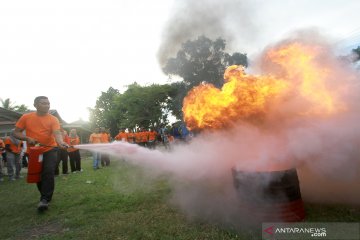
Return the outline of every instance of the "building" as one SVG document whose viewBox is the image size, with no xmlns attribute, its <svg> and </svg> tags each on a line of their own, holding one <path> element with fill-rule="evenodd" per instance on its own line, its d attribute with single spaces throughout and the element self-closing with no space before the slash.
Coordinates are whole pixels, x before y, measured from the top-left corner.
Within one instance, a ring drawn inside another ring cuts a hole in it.
<svg viewBox="0 0 360 240">
<path fill-rule="evenodd" d="M 90 125 L 89 122 L 83 121 L 81 118 L 80 120 L 67 124 L 63 124 L 62 127 L 64 129 L 69 133 L 71 129 L 76 129 L 78 135 L 82 144 L 84 143 L 88 143 L 89 138 L 92 132 L 90 129 Z"/>
<path fill-rule="evenodd" d="M 22 114 L 17 112 L 0 107 L 0 137 L 4 137 L 10 135 L 11 131 L 15 128 L 15 124 L 17 121 L 22 115 Z"/>
<path fill-rule="evenodd" d="M 7 109 L 0 107 L 0 137 L 4 137 L 10 135 L 11 131 L 15 128 L 15 125 L 17 121 L 23 114 L 18 112 Z M 49 113 L 58 118 L 59 121 L 61 125 L 63 125 L 67 124 L 60 116 L 57 110 L 49 110 Z M 32 112 L 34 111 L 30 111 L 28 112 Z"/>
</svg>

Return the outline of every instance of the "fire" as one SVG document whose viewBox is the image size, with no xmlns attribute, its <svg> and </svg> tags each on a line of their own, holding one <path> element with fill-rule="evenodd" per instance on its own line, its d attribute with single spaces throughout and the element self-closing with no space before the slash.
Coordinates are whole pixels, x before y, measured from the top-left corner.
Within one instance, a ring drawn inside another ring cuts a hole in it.
<svg viewBox="0 0 360 240">
<path fill-rule="evenodd" d="M 230 126 L 235 122 L 239 120 L 258 120 L 264 118 L 275 102 L 275 100 L 288 101 L 289 97 L 300 96 L 301 100 L 306 103 L 307 108 L 297 114 L 329 114 L 334 112 L 339 109 L 339 104 L 336 104 L 336 100 L 335 93 L 331 92 L 326 85 L 326 80 L 331 73 L 329 69 L 317 63 L 317 58 L 320 56 L 321 48 L 298 43 L 292 43 L 278 48 L 269 50 L 266 55 L 266 60 L 280 70 L 266 75 L 247 75 L 242 66 L 231 66 L 226 69 L 224 75 L 225 84 L 219 89 L 210 84 L 202 84 L 192 89 L 184 99 L 183 106 L 184 119 L 190 129 L 218 129 Z"/>
<path fill-rule="evenodd" d="M 243 67 L 234 65 L 229 67 L 225 72 L 224 77 L 226 82 L 223 86 L 221 90 L 210 84 L 203 84 L 192 89 L 188 94 L 184 100 L 184 105 L 183 109 L 185 121 L 190 129 L 214 128 L 216 129 L 225 127 L 239 119 L 245 119 L 250 117 L 263 115 L 266 111 L 266 104 L 267 100 L 286 88 L 287 88 L 286 82 L 281 80 L 276 79 L 270 76 L 262 77 L 247 75 L 243 72 Z"/>
<path fill-rule="evenodd" d="M 318 46 L 303 45 L 299 43 L 294 43 L 277 50 L 272 50 L 268 52 L 267 57 L 273 62 L 279 65 L 284 70 L 285 74 L 284 78 L 293 82 L 293 88 L 300 93 L 303 98 L 313 104 L 304 114 L 319 113 L 333 113 L 340 107 L 335 103 L 336 93 L 330 91 L 330 90 L 326 85 L 326 79 L 330 76 L 331 70 L 317 63 L 317 59 L 321 53 L 321 48 Z"/>
</svg>

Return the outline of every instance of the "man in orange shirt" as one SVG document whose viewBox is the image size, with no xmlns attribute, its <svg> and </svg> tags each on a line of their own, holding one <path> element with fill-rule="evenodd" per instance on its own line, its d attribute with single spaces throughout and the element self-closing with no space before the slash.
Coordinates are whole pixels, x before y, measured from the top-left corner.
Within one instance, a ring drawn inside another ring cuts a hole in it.
<svg viewBox="0 0 360 240">
<path fill-rule="evenodd" d="M 128 141 L 128 133 L 126 133 L 124 128 L 123 127 L 115 137 L 115 140 L 118 141 Z"/>
<path fill-rule="evenodd" d="M 147 132 L 148 134 L 148 146 L 150 149 L 154 149 L 155 147 L 157 137 L 158 133 L 153 129 L 155 128 L 151 128 L 149 132 Z"/>
<path fill-rule="evenodd" d="M 80 154 L 79 149 L 73 147 L 76 145 L 80 144 L 80 139 L 75 128 L 70 130 L 69 139 L 70 146 L 68 149 L 68 155 L 69 153 L 71 172 L 75 173 L 76 171 L 81 172 L 83 171 L 81 168 L 81 158 Z"/>
<path fill-rule="evenodd" d="M 4 181 L 3 176 L 3 170 L 2 172 L 3 164 L 3 158 L 2 153 L 5 147 L 3 140 L 0 137 L 0 182 Z"/>
<path fill-rule="evenodd" d="M 128 129 L 127 138 L 127 142 L 132 143 L 136 142 L 135 141 L 135 134 L 131 128 Z"/>
<path fill-rule="evenodd" d="M 111 139 L 110 133 L 108 132 L 107 131 L 104 127 L 101 127 L 100 130 L 102 137 L 102 143 L 109 143 Z M 105 153 L 101 154 L 101 163 L 102 167 L 107 166 L 111 165 L 110 164 L 110 158 L 108 154 L 103 154 Z"/>
<path fill-rule="evenodd" d="M 44 151 L 42 157 L 42 161 L 41 180 L 37 183 L 37 187 L 40 193 L 40 201 L 38 205 L 38 211 L 48 210 L 48 204 L 52 199 L 55 186 L 54 172 L 57 159 L 57 146 L 67 149 L 68 145 L 63 141 L 60 129 L 60 125 L 58 119 L 47 112 L 50 110 L 50 103 L 47 97 L 43 96 L 35 97 L 34 106 L 36 108 L 36 112 L 25 114 L 20 118 L 16 124 L 16 127 L 14 131 L 14 137 L 20 140 L 28 142 L 27 143 L 28 150 L 36 144 L 44 145 Z M 24 130 L 26 131 L 26 135 L 23 134 Z"/>
<path fill-rule="evenodd" d="M 100 132 L 99 128 L 95 128 L 93 133 L 91 134 L 89 139 L 89 143 L 93 144 L 97 144 L 102 143 L 102 134 Z M 93 166 L 94 170 L 99 169 L 99 163 L 101 159 L 101 154 L 98 152 L 93 152 Z"/>
<path fill-rule="evenodd" d="M 67 149 L 61 149 L 61 147 L 58 151 L 58 156 L 57 163 L 55 167 L 55 176 L 58 176 L 59 174 L 59 170 L 60 162 L 62 162 L 62 174 L 66 175 L 67 173 L 68 175 L 68 161 L 69 155 Z M 70 142 L 69 137 L 66 130 L 62 129 L 60 129 L 60 131 L 62 135 L 63 141 L 69 145 L 70 145 Z"/>
<path fill-rule="evenodd" d="M 4 143 L 7 156 L 7 165 L 9 180 L 13 181 L 20 178 L 21 165 L 20 162 L 20 155 L 22 148 L 22 141 L 19 140 L 15 138 L 13 132 L 10 136 L 6 137 Z M 14 167 L 15 169 L 15 177 L 14 174 Z"/>
<path fill-rule="evenodd" d="M 148 140 L 148 134 L 145 130 L 145 128 L 141 127 L 143 128 L 140 128 L 138 132 L 135 135 L 136 143 L 140 146 L 146 147 Z"/>
</svg>

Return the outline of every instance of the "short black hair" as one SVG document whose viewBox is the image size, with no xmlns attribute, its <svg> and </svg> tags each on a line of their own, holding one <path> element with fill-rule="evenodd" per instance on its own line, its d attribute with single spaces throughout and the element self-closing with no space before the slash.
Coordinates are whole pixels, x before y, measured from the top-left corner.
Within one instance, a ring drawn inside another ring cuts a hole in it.
<svg viewBox="0 0 360 240">
<path fill-rule="evenodd" d="M 34 100 L 34 104 L 37 104 L 40 100 L 44 99 L 48 99 L 48 97 L 44 96 L 37 96 Z"/>
</svg>

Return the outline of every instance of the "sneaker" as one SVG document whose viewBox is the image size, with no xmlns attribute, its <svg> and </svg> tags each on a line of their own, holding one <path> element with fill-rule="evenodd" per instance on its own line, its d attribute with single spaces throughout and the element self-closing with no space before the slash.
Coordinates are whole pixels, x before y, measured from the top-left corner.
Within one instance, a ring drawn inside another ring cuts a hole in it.
<svg viewBox="0 0 360 240">
<path fill-rule="evenodd" d="M 42 199 L 39 203 L 37 208 L 39 212 L 40 211 L 41 212 L 47 210 L 48 208 L 48 201 L 44 199 Z"/>
</svg>

